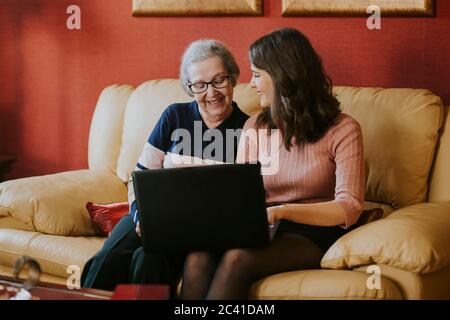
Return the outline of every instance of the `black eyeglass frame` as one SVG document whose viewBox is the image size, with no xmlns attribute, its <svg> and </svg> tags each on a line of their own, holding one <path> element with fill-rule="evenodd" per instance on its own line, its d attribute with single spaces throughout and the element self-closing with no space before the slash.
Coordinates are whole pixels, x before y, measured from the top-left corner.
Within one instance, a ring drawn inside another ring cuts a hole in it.
<svg viewBox="0 0 450 320">
<path fill-rule="evenodd" d="M 229 84 L 229 83 L 231 76 L 227 75 L 223 76 L 221 76 L 217 77 L 210 81 L 209 82 L 201 81 L 194 83 L 188 85 L 188 87 L 192 93 L 197 94 L 203 93 L 207 91 L 210 84 L 211 85 L 215 88 L 218 89 L 219 89 L 227 87 Z M 228 81 L 226 85 L 222 86 L 218 86 L 214 85 L 214 82 L 221 78 L 226 78 Z M 206 87 L 204 90 L 200 91 L 196 91 L 192 90 L 192 86 L 199 84 L 200 83 L 201 83 L 207 86 Z"/>
</svg>

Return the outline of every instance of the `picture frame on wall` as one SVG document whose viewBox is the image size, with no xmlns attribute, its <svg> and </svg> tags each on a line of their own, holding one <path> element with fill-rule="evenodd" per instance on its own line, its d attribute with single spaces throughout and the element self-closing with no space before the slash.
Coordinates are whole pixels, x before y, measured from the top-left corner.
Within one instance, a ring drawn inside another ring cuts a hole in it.
<svg viewBox="0 0 450 320">
<path fill-rule="evenodd" d="M 192 0 L 188 1 L 170 0 L 133 0 L 132 5 L 132 12 L 133 16 L 263 16 L 263 0 Z"/>
<path fill-rule="evenodd" d="M 287 17 L 292 16 L 367 16 L 367 8 L 372 5 L 380 6 L 382 16 L 397 16 L 434 17 L 436 12 L 436 0 L 341 0 L 337 1 L 321 0 L 282 0 L 282 15 Z"/>
</svg>

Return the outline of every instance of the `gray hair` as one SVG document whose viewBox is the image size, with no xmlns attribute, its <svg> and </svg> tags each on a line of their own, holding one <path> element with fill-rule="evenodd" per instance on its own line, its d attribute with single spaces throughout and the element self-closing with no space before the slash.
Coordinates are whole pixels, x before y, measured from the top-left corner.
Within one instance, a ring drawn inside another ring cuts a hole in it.
<svg viewBox="0 0 450 320">
<path fill-rule="evenodd" d="M 201 39 L 191 43 L 185 51 L 183 55 L 180 70 L 180 78 L 182 86 L 188 95 L 195 96 L 188 87 L 190 83 L 189 79 L 188 70 L 189 66 L 193 63 L 199 62 L 211 57 L 217 56 L 222 62 L 226 71 L 230 76 L 231 83 L 233 87 L 236 86 L 240 73 L 240 69 L 231 53 L 224 44 L 216 40 L 210 39 Z"/>
</svg>

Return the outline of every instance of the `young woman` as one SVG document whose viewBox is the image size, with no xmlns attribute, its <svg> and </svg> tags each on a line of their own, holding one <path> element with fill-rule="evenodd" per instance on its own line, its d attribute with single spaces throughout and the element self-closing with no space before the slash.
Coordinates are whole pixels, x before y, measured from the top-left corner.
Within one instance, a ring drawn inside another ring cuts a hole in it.
<svg viewBox="0 0 450 320">
<path fill-rule="evenodd" d="M 360 126 L 354 119 L 340 111 L 339 103 L 333 95 L 331 82 L 324 72 L 320 58 L 304 35 L 295 29 L 281 29 L 259 39 L 251 45 L 249 53 L 252 70 L 252 86 L 258 93 L 263 111 L 249 118 L 244 127 L 237 158 L 238 162 L 255 161 L 268 154 L 272 157 L 277 157 L 278 164 L 276 172 L 263 176 L 266 193 L 267 210 L 269 223 L 280 222 L 276 235 L 269 246 L 256 249 L 234 249 L 219 253 L 195 252 L 188 254 L 185 265 L 182 293 L 183 299 L 246 299 L 251 285 L 255 281 L 273 274 L 295 270 L 320 268 L 320 261 L 327 249 L 355 223 L 362 211 L 365 185 L 362 136 Z M 279 144 L 278 153 L 270 155 L 271 139 L 246 139 L 257 135 L 248 133 L 264 129 L 278 129 Z"/>
</svg>

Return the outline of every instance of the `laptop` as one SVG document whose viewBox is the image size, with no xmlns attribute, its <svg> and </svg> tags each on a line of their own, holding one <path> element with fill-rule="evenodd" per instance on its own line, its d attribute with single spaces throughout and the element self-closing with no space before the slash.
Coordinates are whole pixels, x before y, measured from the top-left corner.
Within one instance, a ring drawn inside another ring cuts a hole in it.
<svg viewBox="0 0 450 320">
<path fill-rule="evenodd" d="M 255 248 L 269 244 L 276 228 L 268 225 L 266 207 L 265 196 L 260 163 L 254 164 L 225 164 L 138 171 L 132 173 L 135 194 L 138 208 L 143 248 L 145 253 L 161 253 L 201 251 L 219 251 L 234 248 Z"/>
</svg>

